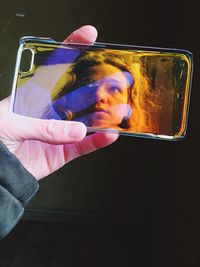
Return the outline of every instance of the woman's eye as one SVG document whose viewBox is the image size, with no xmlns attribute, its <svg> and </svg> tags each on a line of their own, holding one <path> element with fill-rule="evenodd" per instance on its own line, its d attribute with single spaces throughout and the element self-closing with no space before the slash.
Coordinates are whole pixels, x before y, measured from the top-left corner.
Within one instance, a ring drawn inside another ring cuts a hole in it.
<svg viewBox="0 0 200 267">
<path fill-rule="evenodd" d="M 122 90 L 118 87 L 114 86 L 110 86 L 108 89 L 108 90 L 111 94 L 116 93 L 120 93 L 121 91 Z"/>
</svg>

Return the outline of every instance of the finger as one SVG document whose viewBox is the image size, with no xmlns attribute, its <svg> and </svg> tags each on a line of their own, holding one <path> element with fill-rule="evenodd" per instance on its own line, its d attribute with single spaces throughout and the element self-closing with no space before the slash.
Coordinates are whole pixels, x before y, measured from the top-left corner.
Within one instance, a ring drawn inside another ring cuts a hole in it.
<svg viewBox="0 0 200 267">
<path fill-rule="evenodd" d="M 86 25 L 76 30 L 69 35 L 64 41 L 64 43 L 80 43 L 92 45 L 96 40 L 97 38 L 97 32 L 96 28 L 90 25 Z"/>
<path fill-rule="evenodd" d="M 54 120 L 43 120 L 32 118 L 27 117 L 14 114 L 8 114 L 4 117 L 1 117 L 0 123 L 2 124 L 1 138 L 17 141 L 27 140 L 37 140 L 52 144 L 63 144 L 77 142 L 81 141 L 85 137 L 86 133 L 86 127 L 84 124 L 77 122 L 62 121 Z M 12 127 L 9 126 L 12 125 Z"/>
<path fill-rule="evenodd" d="M 10 97 L 11 96 L 7 97 L 0 101 L 0 113 L 4 113 L 9 111 L 10 105 Z"/>
<path fill-rule="evenodd" d="M 117 140 L 119 136 L 118 134 L 103 133 L 97 132 L 97 133 L 90 135 L 86 137 L 81 141 L 75 144 L 68 145 L 64 146 L 64 150 L 66 162 L 68 162 L 80 156 L 88 154 L 96 150 L 107 146 L 111 144 Z"/>
</svg>

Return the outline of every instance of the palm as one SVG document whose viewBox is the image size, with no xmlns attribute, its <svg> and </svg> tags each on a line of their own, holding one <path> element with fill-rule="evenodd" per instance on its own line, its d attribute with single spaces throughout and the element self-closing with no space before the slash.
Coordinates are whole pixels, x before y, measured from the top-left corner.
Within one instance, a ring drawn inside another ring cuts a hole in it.
<svg viewBox="0 0 200 267">
<path fill-rule="evenodd" d="M 27 139 L 20 135 L 21 127 L 18 127 L 20 119 L 23 124 L 26 119 L 29 119 L 9 112 L 9 107 L 10 99 L 8 98 L 0 101 L 0 124 L 5 126 L 1 128 L 0 134 L 0 138 L 11 152 L 16 155 L 25 167 L 30 172 L 38 179 L 46 176 L 58 169 L 68 162 L 80 156 L 91 152 L 95 150 L 106 146 L 113 142 L 117 139 L 117 135 L 98 133 L 88 136 L 79 142 L 70 143 L 62 144 L 55 144 L 47 143 L 37 140 L 33 140 L 33 138 Z"/>
<path fill-rule="evenodd" d="M 48 175 L 64 165 L 66 163 L 69 161 L 68 158 L 65 158 L 64 147 L 64 145 L 57 145 L 47 144 L 40 141 L 34 140 L 26 140 L 21 143 L 16 151 L 12 152 L 23 162 L 23 164 L 34 176 L 39 178 L 44 177 Z"/>
</svg>

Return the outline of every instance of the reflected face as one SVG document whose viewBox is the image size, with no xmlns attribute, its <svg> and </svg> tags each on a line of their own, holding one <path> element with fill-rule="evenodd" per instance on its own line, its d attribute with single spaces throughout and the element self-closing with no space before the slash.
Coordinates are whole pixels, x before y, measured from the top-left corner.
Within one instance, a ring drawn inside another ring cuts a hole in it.
<svg viewBox="0 0 200 267">
<path fill-rule="evenodd" d="M 80 121 L 84 123 L 88 126 L 99 127 L 103 126 L 108 127 L 115 127 L 122 122 L 124 117 L 127 117 L 127 114 L 130 114 L 130 106 L 126 103 L 128 103 L 128 90 L 131 85 L 133 81 L 131 74 L 125 71 L 120 71 L 117 67 L 107 64 L 102 64 L 92 67 L 88 68 L 85 73 L 81 74 L 84 78 L 84 84 L 87 84 L 87 90 L 84 90 L 90 93 L 88 93 L 87 97 L 84 93 L 82 99 L 85 103 L 89 100 L 85 99 L 90 96 L 90 100 L 93 102 L 86 114 L 81 114 L 81 117 L 76 117 L 75 121 Z"/>
</svg>

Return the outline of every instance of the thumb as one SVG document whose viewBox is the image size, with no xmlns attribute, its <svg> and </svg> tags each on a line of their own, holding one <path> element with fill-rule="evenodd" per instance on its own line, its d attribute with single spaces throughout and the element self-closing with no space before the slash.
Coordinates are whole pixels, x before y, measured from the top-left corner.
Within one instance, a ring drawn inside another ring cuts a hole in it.
<svg viewBox="0 0 200 267">
<path fill-rule="evenodd" d="M 31 140 L 37 140 L 52 144 L 63 144 L 77 142 L 81 140 L 85 137 L 86 133 L 86 126 L 79 122 L 64 121 L 52 120 L 44 120 L 32 118 L 27 117 L 15 114 L 7 114 L 7 116 L 1 118 L 1 128 L 0 137 L 6 139 L 14 141 Z"/>
</svg>

